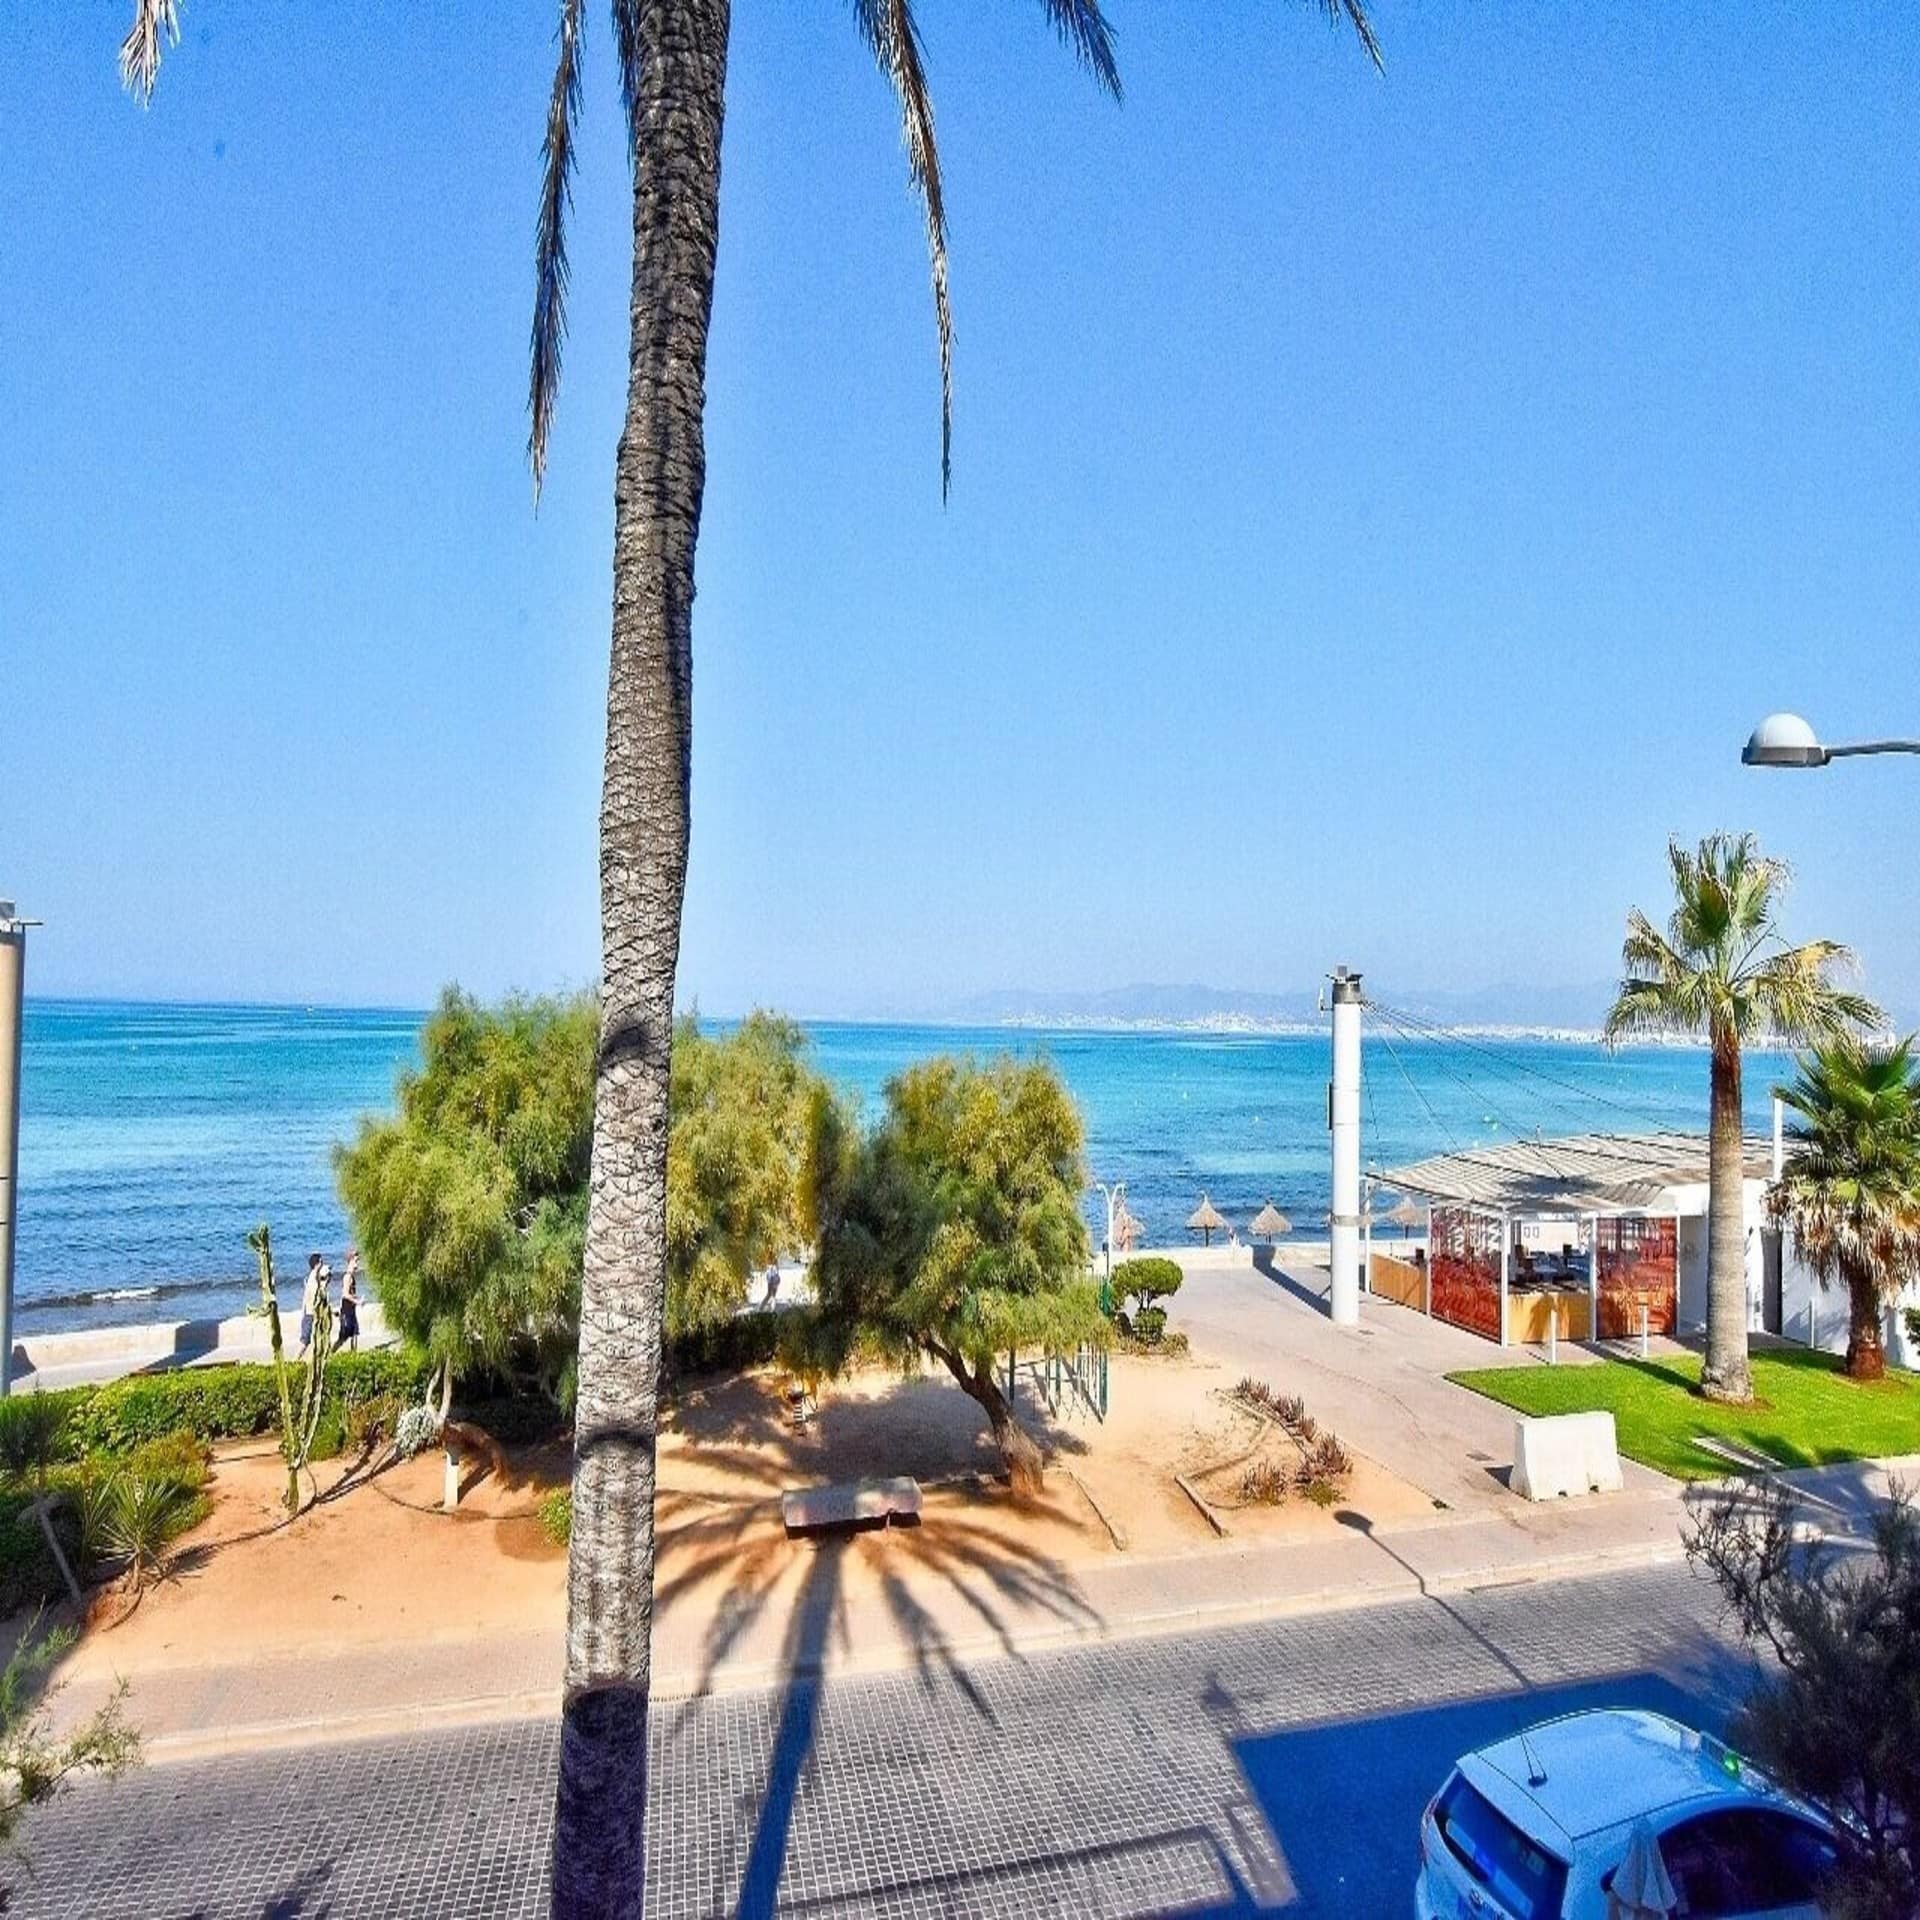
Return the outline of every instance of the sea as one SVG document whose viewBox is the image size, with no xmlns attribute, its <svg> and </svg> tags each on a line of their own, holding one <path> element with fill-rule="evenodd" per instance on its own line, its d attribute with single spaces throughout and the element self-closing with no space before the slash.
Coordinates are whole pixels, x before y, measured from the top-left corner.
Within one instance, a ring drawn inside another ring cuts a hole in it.
<svg viewBox="0 0 1920 1920">
<path fill-rule="evenodd" d="M 292 1274 L 314 1250 L 338 1260 L 351 1235 L 335 1190 L 332 1155 L 367 1116 L 392 1110 L 397 1077 L 416 1064 L 421 1011 L 33 1000 L 25 1009 L 15 1327 L 24 1334 L 138 1320 L 222 1317 L 244 1311 L 258 1293 L 245 1236 L 258 1221 L 270 1223 L 282 1271 Z M 1271 1199 L 1303 1238 L 1322 1238 L 1329 1197 L 1326 1031 L 1095 1030 L 817 1022 L 806 1025 L 815 1066 L 875 1113 L 891 1076 L 937 1053 L 1045 1055 L 1081 1104 L 1091 1177 L 1120 1182 L 1150 1244 L 1177 1244 L 1203 1192 L 1239 1231 Z M 1382 1167 L 1473 1144 L 1576 1132 L 1705 1127 L 1708 1075 L 1705 1051 L 1668 1045 L 1607 1051 L 1590 1039 L 1447 1031 L 1405 1015 L 1363 1023 L 1363 1164 Z M 1783 1058 L 1752 1054 L 1746 1078 L 1749 1127 L 1763 1131 Z M 1089 1191 L 1088 1221 L 1104 1231 L 1104 1205 Z"/>
</svg>

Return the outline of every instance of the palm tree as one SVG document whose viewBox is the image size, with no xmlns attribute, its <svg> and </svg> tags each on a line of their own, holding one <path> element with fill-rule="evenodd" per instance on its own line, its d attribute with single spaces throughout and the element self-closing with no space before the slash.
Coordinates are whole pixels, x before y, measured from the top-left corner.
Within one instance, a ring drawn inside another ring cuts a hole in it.
<svg viewBox="0 0 1920 1920">
<path fill-rule="evenodd" d="M 1820 1043 L 1880 1019 L 1872 1003 L 1831 983 L 1832 971 L 1852 961 L 1849 949 L 1827 940 L 1786 948 L 1777 931 L 1774 912 L 1789 876 L 1784 863 L 1762 856 L 1752 835 L 1713 834 L 1690 853 L 1676 839 L 1668 847 L 1676 902 L 1664 935 L 1637 909 L 1630 912 L 1623 950 L 1624 978 L 1605 1025 L 1609 1045 L 1638 1032 L 1702 1035 L 1710 1044 L 1708 1333 L 1700 1387 L 1709 1398 L 1742 1403 L 1752 1400 L 1748 1355 L 1741 1049 L 1758 1036 L 1774 1036 L 1796 1046 Z"/>
<path fill-rule="evenodd" d="M 1879 1379 L 1885 1370 L 1881 1312 L 1887 1300 L 1920 1275 L 1920 1070 L 1912 1063 L 1912 1040 L 1877 1047 L 1850 1036 L 1825 1043 L 1799 1062 L 1796 1083 L 1775 1091 L 1802 1119 L 1790 1132 L 1793 1145 L 1768 1205 L 1774 1219 L 1790 1228 L 1797 1255 L 1825 1284 L 1839 1278 L 1848 1290 L 1850 1315 L 1847 1370 L 1856 1379 Z"/>
<path fill-rule="evenodd" d="M 603 1014 L 582 1298 L 566 1665 L 553 1901 L 555 1914 L 637 1914 L 641 1911 L 648 1672 L 652 1603 L 655 1424 L 666 1269 L 665 1169 L 672 1014 L 688 842 L 694 558 L 703 498 L 705 366 L 715 267 L 730 0 L 611 0 L 634 189 L 628 407 L 617 454 L 612 636 L 600 833 Z M 537 493 L 545 465 L 565 329 L 566 217 L 582 77 L 583 0 L 558 0 L 557 60 L 547 119 L 536 244 L 528 451 Z M 922 46 L 911 0 L 851 0 L 856 30 L 892 86 L 899 108 L 910 178 L 924 208 L 940 369 L 942 493 L 950 477 L 952 373 L 944 194 Z M 1111 29 L 1098 0 L 1040 0 L 1062 42 L 1110 95 L 1121 93 Z M 121 75 L 136 98 L 150 98 L 165 43 L 178 41 L 178 0 L 134 0 L 134 23 L 121 49 Z M 1363 0 L 1311 0 L 1331 22 L 1350 24 L 1376 68 L 1382 57 Z"/>
</svg>

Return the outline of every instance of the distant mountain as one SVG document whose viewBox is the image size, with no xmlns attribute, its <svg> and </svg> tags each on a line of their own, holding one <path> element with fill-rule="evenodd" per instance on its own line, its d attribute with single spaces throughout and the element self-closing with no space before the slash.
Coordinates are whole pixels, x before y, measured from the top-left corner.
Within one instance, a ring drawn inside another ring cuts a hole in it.
<svg viewBox="0 0 1920 1920">
<path fill-rule="evenodd" d="M 1177 985 L 1140 984 L 1107 990 L 1047 992 L 1007 988 L 973 996 L 949 1008 L 949 1017 L 959 1021 L 983 1024 L 1170 1026 L 1213 1024 L 1285 1025 L 1311 1022 L 1318 1018 L 1314 993 L 1243 992 L 1195 984 Z"/>
</svg>

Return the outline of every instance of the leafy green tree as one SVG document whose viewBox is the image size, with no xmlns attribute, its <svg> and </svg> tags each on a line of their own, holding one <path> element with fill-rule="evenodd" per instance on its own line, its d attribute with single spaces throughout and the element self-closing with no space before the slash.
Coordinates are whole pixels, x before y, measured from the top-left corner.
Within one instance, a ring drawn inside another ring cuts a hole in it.
<svg viewBox="0 0 1920 1920">
<path fill-rule="evenodd" d="M 1158 1302 L 1175 1294 L 1183 1284 L 1183 1271 L 1177 1262 L 1164 1256 L 1146 1256 L 1125 1261 L 1113 1270 L 1110 1282 L 1111 1295 L 1117 1311 L 1126 1311 L 1128 1301 L 1135 1303 L 1132 1309 L 1135 1322 L 1157 1313 L 1159 1320 L 1147 1322 L 1155 1331 L 1140 1330 L 1143 1338 L 1154 1339 L 1164 1325 L 1165 1315 L 1157 1306 Z"/>
<path fill-rule="evenodd" d="M 644 1906 L 644 1824 L 657 1400 L 667 1288 L 666 1150 L 671 1022 L 689 841 L 694 560 L 703 506 L 705 374 L 718 245 L 720 163 L 731 0 L 611 0 L 633 186 L 628 407 L 616 457 L 611 651 L 600 827 L 603 1042 L 598 1060 L 594 1176 L 586 1235 L 575 1475 L 579 1517 L 569 1556 L 569 1619 L 553 1898 L 554 1913 L 639 1914 Z M 536 237 L 529 452 L 537 489 L 544 473 L 561 364 L 569 267 L 565 228 L 583 76 L 584 0 L 558 0 L 557 60 L 547 113 Z M 942 486 L 950 471 L 951 353 L 944 190 L 920 35 L 911 0 L 853 0 L 854 27 L 896 95 L 910 178 L 924 208 L 940 363 Z M 1098 0 L 1041 0 L 1046 19 L 1095 80 L 1117 98 L 1121 90 L 1110 28 Z M 137 99 L 151 100 L 164 45 L 178 40 L 178 0 L 137 0 L 120 56 L 122 79 Z M 1315 0 L 1329 21 L 1349 23 L 1377 68 L 1382 56 L 1362 0 Z"/>
<path fill-rule="evenodd" d="M 1042 1481 L 1044 1458 L 1002 1389 L 1000 1371 L 1009 1352 L 1036 1347 L 1058 1352 L 1108 1338 L 1097 1285 L 1088 1272 L 1088 1236 L 1078 1203 L 1084 1184 L 1082 1123 L 1070 1095 L 1046 1064 L 1003 1061 L 988 1066 L 942 1057 L 911 1069 L 888 1084 L 884 1118 L 863 1137 L 841 1108 L 820 1100 L 815 1107 L 814 1196 L 818 1241 L 812 1274 L 815 1308 L 795 1330 L 807 1361 L 824 1372 L 841 1372 L 859 1352 L 875 1351 L 907 1367 L 934 1360 L 979 1404 L 1016 1489 L 1032 1492 Z"/>
<path fill-rule="evenodd" d="M 1920 1070 L 1913 1064 L 1911 1040 L 1883 1047 L 1849 1037 L 1828 1042 L 1800 1060 L 1797 1081 L 1776 1091 L 1797 1116 L 1781 1179 L 1768 1196 L 1771 1215 L 1789 1229 L 1797 1255 L 1825 1284 L 1838 1280 L 1848 1291 L 1850 1317 L 1847 1369 L 1857 1379 L 1877 1379 L 1884 1374 L 1883 1308 L 1905 1286 L 1920 1276 Z"/>
<path fill-rule="evenodd" d="M 722 1037 L 707 1036 L 691 1016 L 677 1021 L 674 1036 L 667 1190 L 668 1286 L 666 1325 L 670 1341 L 723 1321 L 743 1305 L 749 1274 L 784 1255 L 796 1254 L 811 1238 L 804 1171 L 815 1077 L 806 1064 L 806 1038 L 795 1022 L 758 1010 Z"/>
<path fill-rule="evenodd" d="M 1733 1727 L 1734 1736 L 1782 1785 L 1840 1814 L 1834 1831 L 1842 1863 L 1821 1907 L 1838 1920 L 1910 1920 L 1920 1907 L 1920 1515 L 1900 1487 L 1872 1515 L 1872 1550 L 1805 1542 L 1791 1491 L 1775 1483 L 1758 1491 L 1746 1486 L 1702 1497 L 1696 1505 L 1688 1558 L 1715 1577 L 1744 1638 L 1771 1654 Z"/>
<path fill-rule="evenodd" d="M 422 1031 L 422 1068 L 400 1076 L 397 1117 L 363 1122 L 356 1142 L 335 1154 L 338 1184 L 389 1323 L 457 1377 L 485 1373 L 568 1400 L 574 1362 L 586 1213 L 598 1013 L 592 997 L 508 1000 L 491 1009 L 450 988 Z"/>
<path fill-rule="evenodd" d="M 400 1079 L 397 1117 L 364 1123 L 357 1142 L 336 1156 L 340 1187 L 390 1323 L 457 1376 L 488 1373 L 546 1389 L 566 1404 L 575 1350 L 588 1190 L 597 1009 L 590 995 L 561 1000 L 513 1000 L 489 1009 L 450 989 L 422 1033 L 422 1071 Z M 707 1035 L 691 1016 L 676 1023 L 668 1164 L 669 1336 L 678 1339 L 725 1320 L 744 1304 L 749 1274 L 770 1260 L 798 1251 L 807 1238 L 802 1170 L 815 1077 L 805 1062 L 806 1037 L 792 1021 L 757 1012 L 723 1035 Z"/>
<path fill-rule="evenodd" d="M 1702 1035 L 1710 1044 L 1708 1332 L 1700 1386 L 1708 1398 L 1743 1403 L 1753 1398 L 1748 1357 L 1742 1070 L 1743 1046 L 1756 1038 L 1774 1037 L 1796 1045 L 1812 1045 L 1879 1020 L 1872 1003 L 1835 985 L 1830 975 L 1853 956 L 1838 943 L 1820 940 L 1789 948 L 1780 941 L 1775 914 L 1789 875 L 1784 863 L 1762 856 L 1752 835 L 1714 834 L 1690 851 L 1674 840 L 1668 849 L 1676 902 L 1664 935 L 1637 909 L 1630 911 L 1623 951 L 1624 977 L 1605 1025 L 1609 1044 L 1640 1032 Z"/>
</svg>

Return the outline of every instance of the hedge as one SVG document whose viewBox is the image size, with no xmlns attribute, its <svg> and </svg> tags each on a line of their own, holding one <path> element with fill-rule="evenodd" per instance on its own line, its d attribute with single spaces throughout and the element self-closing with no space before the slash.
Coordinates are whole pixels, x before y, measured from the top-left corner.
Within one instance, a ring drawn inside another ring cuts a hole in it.
<svg viewBox="0 0 1920 1920">
<path fill-rule="evenodd" d="M 669 1344 L 668 1364 L 673 1371 L 689 1374 L 744 1370 L 771 1363 L 776 1357 L 781 1327 L 787 1308 L 759 1309 L 738 1313 L 714 1325 L 682 1336 Z"/>
<path fill-rule="evenodd" d="M 184 1432 L 207 1442 L 276 1432 L 280 1415 L 275 1371 L 269 1363 L 230 1363 L 131 1376 L 101 1386 L 64 1389 L 58 1395 L 69 1405 L 63 1451 L 76 1458 L 92 1453 L 119 1455 L 167 1435 Z M 326 1424 L 350 1407 L 384 1395 L 416 1400 L 423 1393 L 431 1370 L 423 1355 L 403 1347 L 337 1355 L 328 1365 Z M 296 1374 L 293 1383 L 296 1409 L 304 1399 L 304 1374 Z"/>
</svg>

